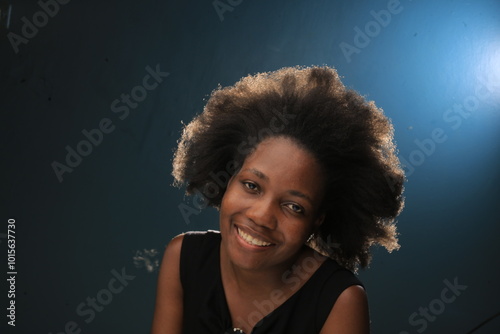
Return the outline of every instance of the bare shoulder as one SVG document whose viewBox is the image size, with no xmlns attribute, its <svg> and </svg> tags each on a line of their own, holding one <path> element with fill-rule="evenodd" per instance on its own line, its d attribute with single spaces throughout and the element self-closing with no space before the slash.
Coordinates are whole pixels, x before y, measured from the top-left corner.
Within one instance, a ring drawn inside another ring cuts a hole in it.
<svg viewBox="0 0 500 334">
<path fill-rule="evenodd" d="M 180 256 L 184 235 L 182 234 L 173 238 L 166 247 L 161 264 L 158 277 L 156 298 L 155 309 L 151 333 L 154 334 L 177 334 L 182 332 L 183 301 L 182 303 L 183 294 L 179 268 L 180 262 Z"/>
<path fill-rule="evenodd" d="M 164 255 L 178 257 L 180 260 L 180 253 L 184 236 L 184 234 L 179 234 L 172 239 L 167 246 Z"/>
<path fill-rule="evenodd" d="M 369 315 L 367 295 L 363 287 L 357 285 L 353 285 L 344 290 L 339 296 L 330 313 L 320 333 L 321 334 L 335 334 L 339 333 L 346 334 L 367 334 L 370 332 L 369 327 Z"/>
<path fill-rule="evenodd" d="M 166 276 L 174 278 L 173 276 L 179 276 L 179 271 L 180 257 L 184 235 L 185 234 L 180 234 L 173 238 L 168 244 L 164 252 L 160 268 L 159 279 Z"/>
</svg>

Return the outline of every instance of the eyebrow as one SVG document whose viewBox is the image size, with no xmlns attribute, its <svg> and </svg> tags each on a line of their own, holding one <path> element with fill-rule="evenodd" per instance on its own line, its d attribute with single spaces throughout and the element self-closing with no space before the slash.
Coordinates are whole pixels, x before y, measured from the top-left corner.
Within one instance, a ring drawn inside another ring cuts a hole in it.
<svg viewBox="0 0 500 334">
<path fill-rule="evenodd" d="M 265 174 L 258 170 L 254 168 L 248 168 L 242 171 L 248 171 L 254 174 L 261 179 L 266 180 L 264 181 L 269 181 L 269 179 Z"/>
<path fill-rule="evenodd" d="M 294 190 L 289 190 L 288 193 L 294 196 L 298 197 L 303 198 L 308 201 L 312 204 L 313 203 L 310 197 L 307 195 L 301 192 Z"/>
<path fill-rule="evenodd" d="M 311 198 L 307 195 L 299 191 L 295 190 L 289 190 L 287 191 L 290 195 L 298 197 L 303 198 L 308 201 L 312 204 L 313 202 Z M 267 181 L 269 181 L 269 177 L 260 171 L 254 168 L 249 168 L 242 171 L 247 171 L 252 173 L 261 179 Z"/>
</svg>

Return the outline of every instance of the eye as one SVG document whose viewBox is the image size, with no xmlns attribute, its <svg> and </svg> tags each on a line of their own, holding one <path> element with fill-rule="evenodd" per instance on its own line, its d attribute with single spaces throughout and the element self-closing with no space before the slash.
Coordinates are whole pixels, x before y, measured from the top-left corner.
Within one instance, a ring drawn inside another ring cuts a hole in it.
<svg viewBox="0 0 500 334">
<path fill-rule="evenodd" d="M 256 192 L 258 190 L 258 186 L 254 183 L 249 181 L 242 181 L 243 186 L 248 190 L 254 192 Z"/>
<path fill-rule="evenodd" d="M 288 203 L 284 205 L 295 213 L 302 214 L 304 213 L 304 209 L 301 206 L 294 203 Z"/>
</svg>

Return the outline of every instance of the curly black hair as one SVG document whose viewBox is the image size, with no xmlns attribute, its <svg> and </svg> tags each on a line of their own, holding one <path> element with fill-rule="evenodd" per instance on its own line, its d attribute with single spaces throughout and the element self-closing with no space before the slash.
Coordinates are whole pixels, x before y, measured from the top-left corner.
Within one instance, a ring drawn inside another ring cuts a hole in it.
<svg viewBox="0 0 500 334">
<path fill-rule="evenodd" d="M 389 252 L 399 248 L 395 223 L 395 219 L 404 206 L 403 189 L 405 177 L 396 153 L 391 122 L 372 101 L 368 101 L 358 93 L 344 86 L 335 69 L 328 67 L 300 67 L 296 66 L 244 77 L 233 86 L 217 89 L 213 91 L 202 113 L 197 116 L 185 127 L 174 156 L 173 175 L 177 186 L 186 185 L 187 194 L 202 193 L 209 206 L 219 207 L 230 177 L 242 166 L 245 159 L 262 140 L 275 136 L 284 136 L 292 139 L 313 154 L 327 172 L 327 193 L 322 207 L 326 217 L 309 245 L 336 260 L 347 268 L 356 271 L 358 266 L 366 267 L 371 260 L 370 247 L 376 244 L 384 246 Z"/>
</svg>

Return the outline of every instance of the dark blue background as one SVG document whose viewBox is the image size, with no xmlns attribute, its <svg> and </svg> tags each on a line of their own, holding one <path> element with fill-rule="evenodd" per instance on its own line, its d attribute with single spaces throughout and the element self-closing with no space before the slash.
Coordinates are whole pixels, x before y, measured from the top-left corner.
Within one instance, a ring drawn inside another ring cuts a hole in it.
<svg viewBox="0 0 500 334">
<path fill-rule="evenodd" d="M 500 4 L 497 0 L 447 1 L 402 0 L 392 8 L 393 1 L 258 1 L 220 0 L 232 8 L 219 15 L 212 1 L 73 1 L 60 6 L 59 11 L 15 52 L 6 35 L 10 32 L 22 36 L 23 16 L 33 23 L 33 15 L 42 9 L 36 2 L 14 1 L 9 29 L 2 27 L 1 64 L 2 167 L 5 188 L 2 192 L 1 259 L 5 269 L 7 218 L 16 218 L 17 280 L 16 284 L 17 326 L 8 333 L 59 333 L 73 320 L 84 333 L 148 333 L 153 313 L 157 271 L 149 272 L 132 258 L 140 251 L 156 248 L 161 255 L 145 257 L 150 261 L 160 260 L 165 244 L 176 234 L 190 230 L 218 229 L 217 213 L 212 208 L 184 219 L 178 207 L 182 204 L 193 207 L 192 199 L 184 197 L 183 191 L 171 186 L 171 155 L 182 130 L 181 121 L 187 122 L 202 109 L 208 95 L 216 86 L 232 84 L 244 75 L 296 65 L 327 65 L 336 67 L 346 85 L 373 99 L 393 121 L 400 157 L 407 163 L 406 207 L 399 219 L 401 249 L 391 254 L 377 248 L 371 267 L 360 274 L 369 294 L 373 333 L 465 333 L 500 309 L 499 269 L 500 195 Z M 95 129 L 105 117 L 116 127 L 60 182 L 51 165 L 55 161 L 65 164 L 67 144 L 74 149 L 84 137 L 81 131 Z M 112 102 L 141 84 L 148 67 L 158 67 L 169 74 L 123 121 L 111 109 Z M 78 305 L 98 296 L 113 296 L 93 318 L 77 313 Z M 455 281 L 468 287 L 451 303 L 439 303 L 446 281 Z M 113 277 L 112 270 L 134 276 L 120 292 L 110 294 L 108 285 Z M 410 315 L 431 304 L 439 314 L 431 321 L 418 314 L 411 323 Z M 499 333 L 500 319 L 496 319 L 476 333 Z M 371 13 L 389 9 L 394 12 L 378 24 Z M 3 311 L 7 307 L 6 286 L 1 293 Z M 341 49 L 348 44 L 357 51 L 347 55 Z M 462 116 L 452 110 L 465 105 Z M 2 310 L 2 328 L 7 320 Z"/>
</svg>

